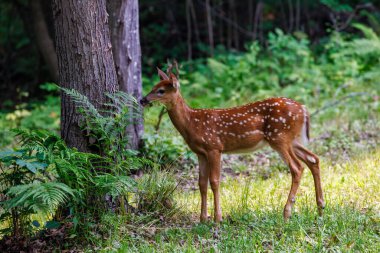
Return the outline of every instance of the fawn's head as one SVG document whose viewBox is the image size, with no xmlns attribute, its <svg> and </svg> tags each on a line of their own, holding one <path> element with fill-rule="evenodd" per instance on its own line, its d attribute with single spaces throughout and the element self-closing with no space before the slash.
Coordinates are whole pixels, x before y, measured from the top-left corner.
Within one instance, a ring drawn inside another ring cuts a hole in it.
<svg viewBox="0 0 380 253">
<path fill-rule="evenodd" d="M 159 78 L 160 76 L 160 82 L 156 84 L 148 94 L 140 100 L 140 105 L 145 106 L 157 101 L 165 105 L 165 106 L 169 106 L 174 103 L 179 95 L 179 84 L 178 77 L 174 74 L 172 72 L 173 65 L 170 63 L 167 72 L 167 74 L 158 68 L 157 67 Z M 178 67 L 177 62 L 174 62 L 176 68 L 178 74 Z"/>
</svg>

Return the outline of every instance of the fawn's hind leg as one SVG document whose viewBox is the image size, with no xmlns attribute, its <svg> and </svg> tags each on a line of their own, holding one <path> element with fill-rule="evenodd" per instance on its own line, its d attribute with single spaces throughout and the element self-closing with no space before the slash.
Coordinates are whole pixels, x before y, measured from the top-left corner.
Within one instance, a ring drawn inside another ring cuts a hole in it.
<svg viewBox="0 0 380 253">
<path fill-rule="evenodd" d="M 322 216 L 322 210 L 325 206 L 322 188 L 321 186 L 320 171 L 319 162 L 319 158 L 315 154 L 308 150 L 299 143 L 295 142 L 293 146 L 296 156 L 306 164 L 311 171 L 311 172 L 313 176 L 316 194 L 316 200 L 318 208 L 319 215 Z"/>
<path fill-rule="evenodd" d="M 299 187 L 304 168 L 303 167 L 301 163 L 296 156 L 293 150 L 292 146 L 277 145 L 279 146 L 272 146 L 281 156 L 285 162 L 288 166 L 290 170 L 292 178 L 292 182 L 290 191 L 288 197 L 287 201 L 284 208 L 284 213 L 283 213 L 285 221 L 289 219 L 291 215 L 292 208 L 295 202 L 295 199 L 296 193 Z"/>
</svg>

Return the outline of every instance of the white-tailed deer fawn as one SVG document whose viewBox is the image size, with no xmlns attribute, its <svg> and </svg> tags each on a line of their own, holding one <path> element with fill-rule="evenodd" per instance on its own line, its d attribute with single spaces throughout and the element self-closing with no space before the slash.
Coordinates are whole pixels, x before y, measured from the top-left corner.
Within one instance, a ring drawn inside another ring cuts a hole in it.
<svg viewBox="0 0 380 253">
<path fill-rule="evenodd" d="M 219 222 L 223 218 L 219 200 L 220 193 L 219 189 L 221 168 L 221 153 L 237 153 L 253 151 L 267 144 L 278 152 L 290 169 L 292 182 L 290 190 L 283 214 L 286 221 L 291 215 L 291 210 L 295 200 L 295 196 L 300 183 L 303 171 L 302 161 L 308 166 L 312 173 L 314 180 L 318 210 L 321 216 L 324 205 L 324 201 L 320 178 L 319 158 L 301 144 L 309 140 L 309 114 L 304 106 L 288 98 L 271 98 L 237 107 L 225 109 L 193 109 L 188 107 L 181 95 L 179 88 L 179 78 L 171 72 L 171 65 L 166 74 L 158 68 L 158 72 L 161 81 L 153 87 L 152 91 L 139 102 L 144 106 L 154 101 L 158 101 L 166 106 L 170 119 L 182 136 L 192 151 L 197 154 L 199 162 L 199 184 L 201 196 L 201 211 L 200 220 L 204 221 L 208 218 L 207 209 L 207 190 L 209 181 L 214 195 L 214 221 Z"/>
</svg>

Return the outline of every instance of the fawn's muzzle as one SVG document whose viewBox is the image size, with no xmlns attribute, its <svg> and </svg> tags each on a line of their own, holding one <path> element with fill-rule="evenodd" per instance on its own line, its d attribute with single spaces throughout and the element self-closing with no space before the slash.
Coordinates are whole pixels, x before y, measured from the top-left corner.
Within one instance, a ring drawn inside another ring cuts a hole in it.
<svg viewBox="0 0 380 253">
<path fill-rule="evenodd" d="M 150 103 L 146 97 L 144 97 L 140 100 L 140 104 L 144 107 L 150 104 Z"/>
</svg>

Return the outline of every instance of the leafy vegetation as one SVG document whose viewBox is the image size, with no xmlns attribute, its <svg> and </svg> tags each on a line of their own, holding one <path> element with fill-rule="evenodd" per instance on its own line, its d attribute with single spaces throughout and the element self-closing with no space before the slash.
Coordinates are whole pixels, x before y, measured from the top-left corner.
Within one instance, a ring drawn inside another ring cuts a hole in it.
<svg viewBox="0 0 380 253">
<path fill-rule="evenodd" d="M 288 34 L 278 29 L 268 36 L 268 46 L 264 47 L 255 42 L 248 44 L 246 52 L 228 52 L 221 50 L 212 58 L 194 60 L 183 64 L 180 77 L 182 94 L 192 107 L 228 107 L 271 96 L 287 96 L 306 104 L 312 115 L 312 142 L 310 148 L 321 156 L 322 180 L 326 197 L 327 207 L 324 218 L 317 218 L 313 184 L 309 172 L 303 178 L 296 205 L 298 210 L 288 223 L 283 223 L 281 208 L 290 184 L 288 172 L 276 154 L 268 150 L 246 156 L 225 156 L 223 163 L 222 205 L 226 220 L 219 226 L 212 223 L 198 224 L 200 199 L 197 184 L 196 159 L 173 128 L 166 114 L 157 125 L 161 107 L 153 107 L 145 111 L 145 147 L 139 152 L 126 149 L 129 140 L 124 130 L 134 117 L 130 109 L 137 106 L 135 101 L 123 93 L 106 94 L 109 100 L 102 111 L 97 109 L 83 95 L 71 90 L 64 90 L 76 103 L 83 116 L 83 129 L 93 140 L 93 147 L 101 151 L 101 156 L 83 153 L 68 147 L 55 134 L 59 124 L 59 101 L 51 83 L 43 86 L 53 90 L 44 103 L 20 104 L 15 110 L 0 113 L 0 143 L 5 149 L 0 155 L 0 226 L 3 239 L 10 235 L 28 236 L 54 228 L 62 232 L 65 243 L 60 248 L 69 247 L 81 240 L 87 240 L 90 250 L 108 252 L 225 251 L 229 252 L 250 251 L 358 251 L 375 252 L 380 246 L 379 210 L 378 200 L 380 180 L 378 175 L 380 131 L 379 36 L 374 29 L 356 23 L 355 28 L 362 32 L 361 36 L 333 32 L 329 38 L 316 45 L 311 43 L 304 33 Z M 144 76 L 144 89 L 149 90 L 158 79 Z"/>
<path fill-rule="evenodd" d="M 4 223 L 5 227 L 1 232 L 6 235 L 11 234 L 16 238 L 27 236 L 33 233 L 33 227 L 39 227 L 40 221 L 48 220 L 44 228 L 52 228 L 47 225 L 55 221 L 56 228 L 61 226 L 59 222 L 73 224 L 71 238 L 94 240 L 86 237 L 92 231 L 95 223 L 106 213 L 125 214 L 137 211 L 152 213 L 164 209 L 157 206 L 161 200 L 172 204 L 171 197 L 176 185 L 169 175 L 158 171 L 153 177 L 146 176 L 138 182 L 131 177 L 132 171 L 145 166 L 154 166 L 148 160 L 137 156 L 135 151 L 127 149 L 128 141 L 125 130 L 133 117 L 130 112 L 131 105 L 136 102 L 124 93 L 107 94 L 111 103 L 105 105 L 113 108 L 101 113 L 83 96 L 75 91 L 65 90 L 77 104 L 84 117 L 83 129 L 94 138 L 94 145 L 101 150 L 102 156 L 80 152 L 75 149 L 67 147 L 60 138 L 46 130 L 13 130 L 22 145 L 14 150 L 3 151 L 0 155 L 0 167 L 2 171 L 0 181 L 2 198 L 0 221 Z M 41 216 L 42 220 L 32 220 L 34 214 Z M 157 183 L 156 188 L 152 188 L 151 182 Z M 172 205 L 167 204 L 165 209 L 172 209 Z M 155 197 L 159 192 L 160 198 Z"/>
</svg>

